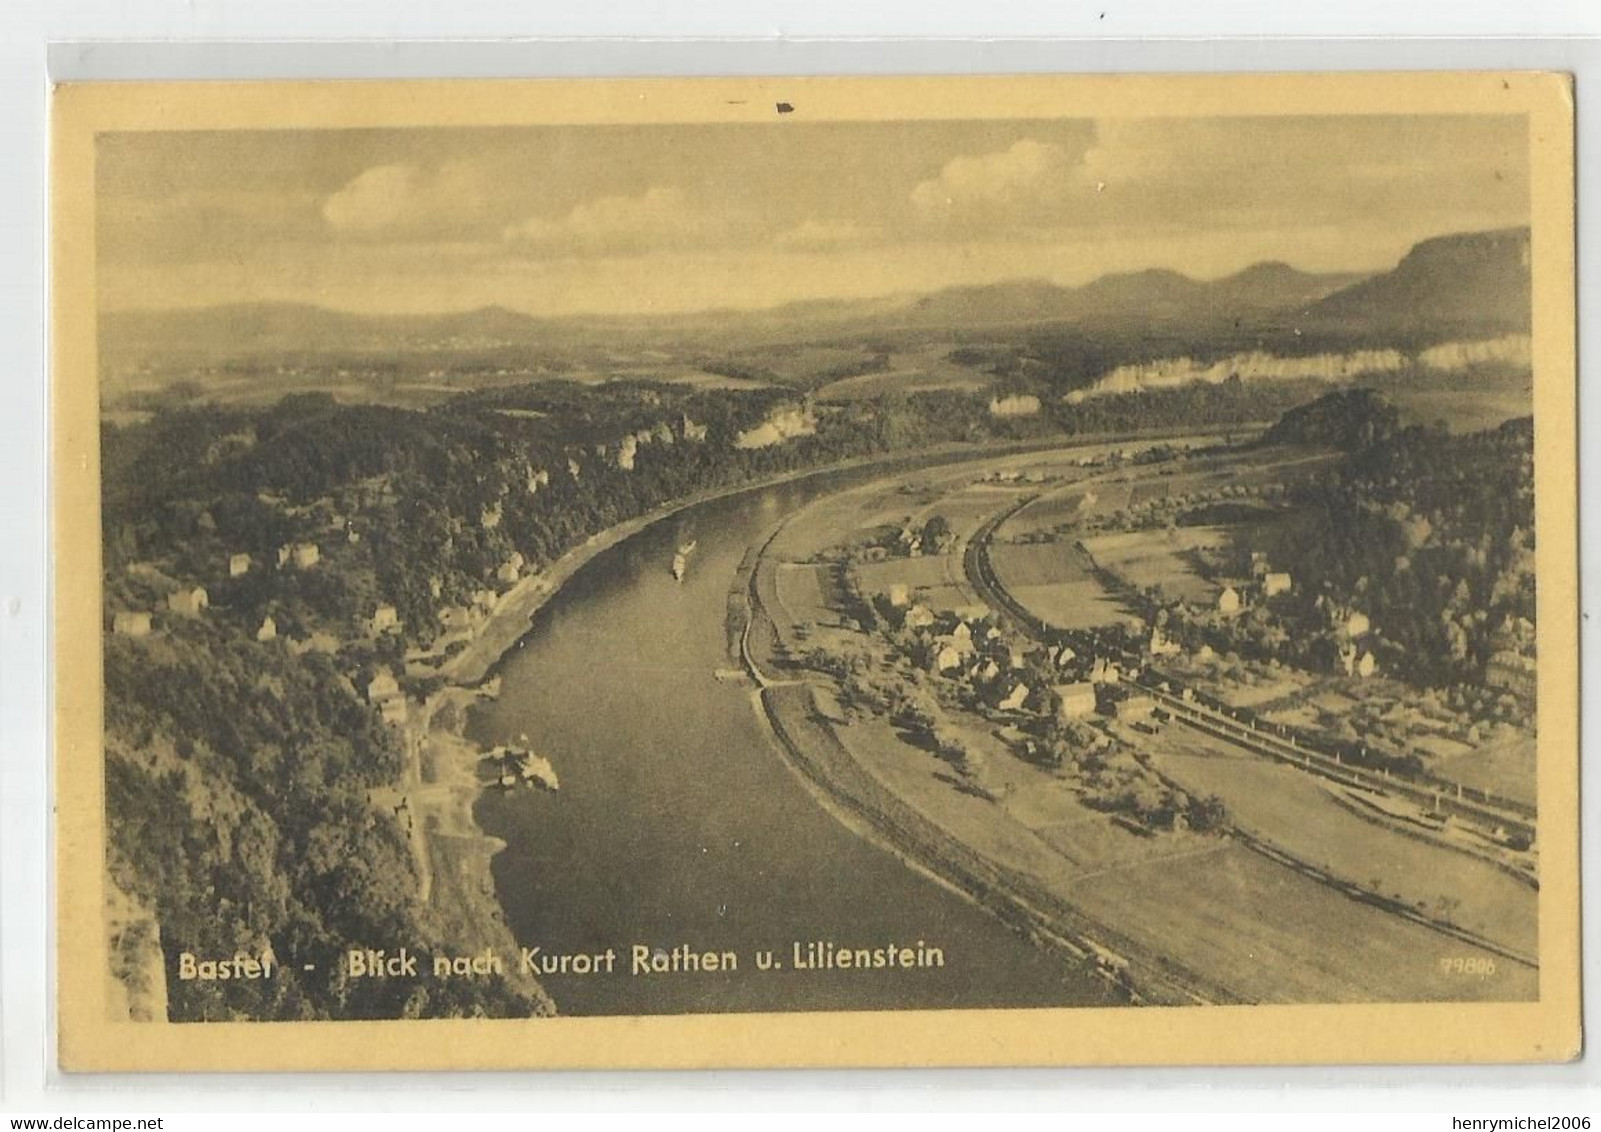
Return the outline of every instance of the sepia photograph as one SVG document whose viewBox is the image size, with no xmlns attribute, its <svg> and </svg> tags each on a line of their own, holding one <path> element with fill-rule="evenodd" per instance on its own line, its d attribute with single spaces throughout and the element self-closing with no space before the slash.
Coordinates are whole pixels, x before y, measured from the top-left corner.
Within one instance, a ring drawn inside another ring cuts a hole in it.
<svg viewBox="0 0 1601 1132">
<path fill-rule="evenodd" d="M 501 83 L 68 85 L 56 94 L 54 191 L 59 984 L 64 1060 L 92 1068 L 402 1067 L 1566 1058 L 1578 1051 L 1577 610 L 1571 92 L 1556 75 L 1456 75 Z"/>
</svg>

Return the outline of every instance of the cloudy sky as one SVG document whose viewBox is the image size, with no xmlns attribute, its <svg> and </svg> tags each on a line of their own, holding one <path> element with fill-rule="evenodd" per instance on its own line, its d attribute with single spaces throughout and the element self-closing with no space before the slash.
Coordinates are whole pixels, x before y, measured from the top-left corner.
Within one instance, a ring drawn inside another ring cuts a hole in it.
<svg viewBox="0 0 1601 1132">
<path fill-rule="evenodd" d="M 482 129 L 108 134 L 98 147 L 98 261 L 102 309 L 185 307 L 258 300 L 310 302 L 357 311 L 443 311 L 497 304 L 544 315 L 762 307 L 800 299 L 861 297 L 1027 277 L 1077 285 L 1105 272 L 1164 266 L 1207 279 L 1271 258 L 1309 270 L 1375 270 L 1389 267 L 1418 239 L 1442 233 L 1528 223 L 1527 138 L 1522 118 L 1477 116 L 816 123 L 782 118 L 763 125 L 552 126 Z"/>
</svg>

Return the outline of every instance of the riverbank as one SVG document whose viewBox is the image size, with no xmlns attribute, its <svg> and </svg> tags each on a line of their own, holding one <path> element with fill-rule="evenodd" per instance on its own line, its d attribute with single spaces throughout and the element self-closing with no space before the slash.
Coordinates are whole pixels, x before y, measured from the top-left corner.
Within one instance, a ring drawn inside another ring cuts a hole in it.
<svg viewBox="0 0 1601 1132">
<path fill-rule="evenodd" d="M 927 467 L 1015 455 L 1141 441 L 1157 442 L 1195 435 L 1192 429 L 1176 428 L 1133 433 L 1065 435 L 987 445 L 951 443 L 919 451 L 864 456 L 822 466 L 795 470 L 753 482 L 732 484 L 664 504 L 650 512 L 600 531 L 566 552 L 542 572 L 522 578 L 502 596 L 459 653 L 438 669 L 450 684 L 472 688 L 487 679 L 512 648 L 527 634 L 532 619 L 572 576 L 599 555 L 631 537 L 687 509 L 727 497 L 818 477 L 872 469 L 907 471 Z M 1245 422 L 1229 430 L 1243 434 L 1258 432 L 1270 422 Z"/>
<path fill-rule="evenodd" d="M 459 954 L 479 954 L 491 949 L 501 956 L 517 956 L 519 947 L 507 924 L 491 879 L 490 862 L 506 845 L 480 829 L 473 813 L 483 787 L 480 765 L 484 754 L 464 734 L 469 710 L 475 702 L 497 692 L 492 686 L 473 689 L 446 687 L 428 697 L 412 714 L 402 732 L 406 748 L 406 766 L 395 796 L 376 799 L 389 805 L 408 833 L 419 881 L 419 892 L 427 928 Z M 508 962 L 506 981 L 537 1004 L 536 1016 L 556 1014 L 555 1005 L 543 986 Z"/>
</svg>

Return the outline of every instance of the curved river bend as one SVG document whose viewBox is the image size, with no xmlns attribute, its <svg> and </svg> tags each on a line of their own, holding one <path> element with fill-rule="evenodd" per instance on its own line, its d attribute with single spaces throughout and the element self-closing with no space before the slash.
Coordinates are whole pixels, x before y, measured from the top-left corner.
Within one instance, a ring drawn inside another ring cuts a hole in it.
<svg viewBox="0 0 1601 1132">
<path fill-rule="evenodd" d="M 501 743 L 525 733 L 559 770 L 560 792 L 485 793 L 476 810 L 481 827 L 508 842 L 495 861 L 493 879 L 517 941 L 550 954 L 618 951 L 615 974 L 540 976 L 563 1013 L 576 1015 L 735 1011 L 1105 1005 L 1110 993 L 1098 979 L 1039 948 L 834 819 L 789 769 L 743 685 L 717 683 L 713 671 L 730 666 L 724 633 L 728 590 L 742 557 L 778 520 L 821 495 L 885 474 L 883 468 L 811 477 L 698 504 L 629 538 L 588 563 L 537 613 L 531 631 L 503 662 L 500 697 L 476 713 L 475 735 Z M 825 940 L 841 947 L 933 946 L 944 950 L 945 966 L 894 970 L 794 970 L 792 945 Z M 629 960 L 634 943 L 669 952 L 679 947 L 738 954 L 738 972 L 632 975 Z M 674 548 L 690 538 L 698 542 L 682 585 L 670 571 Z M 756 971 L 756 950 L 772 951 L 784 970 Z"/>
</svg>

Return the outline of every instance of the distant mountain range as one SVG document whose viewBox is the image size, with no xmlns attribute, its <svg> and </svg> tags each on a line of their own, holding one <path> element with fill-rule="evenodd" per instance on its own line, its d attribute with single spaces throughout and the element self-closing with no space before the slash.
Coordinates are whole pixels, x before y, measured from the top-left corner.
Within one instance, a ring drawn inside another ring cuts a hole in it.
<svg viewBox="0 0 1601 1132">
<path fill-rule="evenodd" d="M 1304 273 L 1282 262 L 1261 263 L 1219 280 L 1199 281 L 1168 269 L 1111 274 L 1074 288 L 1028 280 L 866 300 L 801 302 L 758 312 L 729 310 L 670 316 L 541 318 L 499 307 L 434 315 L 357 315 L 309 305 L 263 303 L 183 310 L 111 312 L 100 318 L 101 359 L 104 370 L 327 356 L 356 357 L 527 349 L 557 352 L 666 344 L 708 349 L 779 342 L 857 339 L 903 332 L 962 332 L 1033 324 L 1117 328 L 1122 334 L 1145 325 L 1168 333 L 1270 324 L 1379 333 L 1458 333 L 1466 326 L 1485 337 L 1527 329 L 1530 321 L 1529 232 L 1526 228 L 1439 237 L 1417 244 L 1392 271 L 1372 277 Z"/>
<path fill-rule="evenodd" d="M 1420 242 L 1412 248 L 1395 269 L 1345 288 L 1314 304 L 1307 314 L 1314 320 L 1342 321 L 1381 328 L 1427 327 L 1431 325 L 1482 326 L 1509 332 L 1530 330 L 1531 310 L 1530 231 L 1527 227 L 1441 237 Z"/>
</svg>

